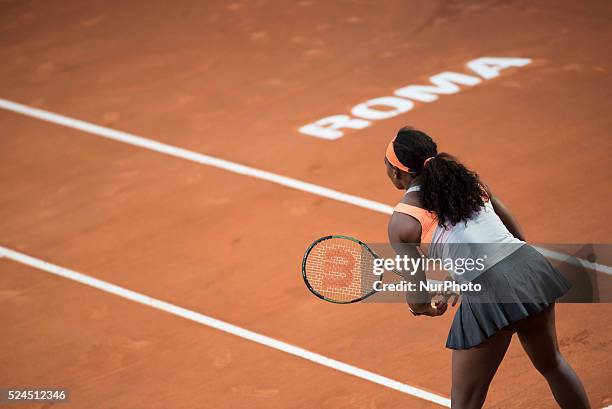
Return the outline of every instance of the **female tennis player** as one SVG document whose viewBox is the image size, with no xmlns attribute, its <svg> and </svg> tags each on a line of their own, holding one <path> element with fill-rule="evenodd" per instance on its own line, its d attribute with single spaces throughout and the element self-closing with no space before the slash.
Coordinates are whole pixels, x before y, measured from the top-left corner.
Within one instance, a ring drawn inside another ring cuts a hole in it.
<svg viewBox="0 0 612 409">
<path fill-rule="evenodd" d="M 458 278 L 480 283 L 498 296 L 512 301 L 479 300 L 478 296 L 464 295 L 453 320 L 446 346 L 453 350 L 452 363 L 452 409 L 482 408 L 489 386 L 503 358 L 515 332 L 534 366 L 545 378 L 558 404 L 563 408 L 572 409 L 589 408 L 589 402 L 581 381 L 559 351 L 556 338 L 554 301 L 567 292 L 570 286 L 563 276 L 538 252 L 524 241 L 524 236 L 518 224 L 508 209 L 480 181 L 477 175 L 446 153 L 438 153 L 436 143 L 425 133 L 406 126 L 387 147 L 385 162 L 388 176 L 396 188 L 407 191 L 390 218 L 388 232 L 390 243 L 418 243 L 427 254 L 436 246 L 454 245 L 459 246 L 463 243 L 492 243 L 493 247 L 489 246 L 488 263 L 479 276 Z M 410 310 L 416 315 L 440 316 L 448 309 L 445 301 L 432 306 L 429 302 L 419 303 L 408 298 Z M 425 280 L 424 272 L 419 272 L 415 279 Z"/>
</svg>

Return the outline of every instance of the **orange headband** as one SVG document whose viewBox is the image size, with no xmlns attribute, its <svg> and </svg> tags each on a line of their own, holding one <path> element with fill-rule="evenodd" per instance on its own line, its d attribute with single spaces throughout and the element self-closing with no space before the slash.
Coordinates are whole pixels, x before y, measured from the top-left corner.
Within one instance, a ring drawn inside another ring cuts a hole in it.
<svg viewBox="0 0 612 409">
<path fill-rule="evenodd" d="M 388 161 L 394 166 L 406 172 L 411 172 L 411 170 L 400 162 L 396 155 L 394 151 L 393 144 L 393 143 L 395 139 L 394 139 L 387 145 L 386 155 L 385 155 Z"/>
</svg>

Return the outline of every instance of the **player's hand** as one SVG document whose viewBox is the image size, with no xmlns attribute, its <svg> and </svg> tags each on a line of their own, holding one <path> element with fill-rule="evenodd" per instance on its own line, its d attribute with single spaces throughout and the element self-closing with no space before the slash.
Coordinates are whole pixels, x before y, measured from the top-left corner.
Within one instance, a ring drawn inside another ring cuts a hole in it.
<svg viewBox="0 0 612 409">
<path fill-rule="evenodd" d="M 443 315 L 446 311 L 448 307 L 448 303 L 443 299 L 437 301 L 428 303 L 414 304 L 409 304 L 409 307 L 412 314 L 416 316 L 421 315 L 425 315 L 433 317 L 439 316 Z"/>
<path fill-rule="evenodd" d="M 440 300 L 447 303 L 450 301 L 451 306 L 454 307 L 457 303 L 459 301 L 460 295 L 459 293 L 452 291 L 436 291 L 434 292 L 430 292 L 430 296 L 432 299 L 437 301 Z M 444 281 L 453 280 L 448 275 Z"/>
</svg>

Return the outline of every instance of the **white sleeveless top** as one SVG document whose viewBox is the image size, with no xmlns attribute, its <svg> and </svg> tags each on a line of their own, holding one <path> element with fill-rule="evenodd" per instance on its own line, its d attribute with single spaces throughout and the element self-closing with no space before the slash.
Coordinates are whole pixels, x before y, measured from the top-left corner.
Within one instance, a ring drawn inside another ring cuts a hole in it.
<svg viewBox="0 0 612 409">
<path fill-rule="evenodd" d="M 468 220 L 445 228 L 439 225 L 437 217 L 424 209 L 402 203 L 398 204 L 395 208 L 396 212 L 407 214 L 420 221 L 422 229 L 421 242 L 427 257 L 432 258 L 451 259 L 455 260 L 462 258 L 483 259 L 484 269 L 471 272 L 465 272 L 460 275 L 451 273 L 459 281 L 471 281 L 492 266 L 507 257 L 522 246 L 524 242 L 514 237 L 508 230 L 496 213 L 490 200 L 486 200 L 484 206 Z M 420 186 L 412 186 L 407 192 L 420 191 Z"/>
</svg>

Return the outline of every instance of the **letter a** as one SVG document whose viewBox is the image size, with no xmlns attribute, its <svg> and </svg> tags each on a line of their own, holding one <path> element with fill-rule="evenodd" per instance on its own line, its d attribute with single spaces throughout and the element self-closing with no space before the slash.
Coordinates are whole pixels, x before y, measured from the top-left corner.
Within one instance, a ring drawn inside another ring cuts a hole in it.
<svg viewBox="0 0 612 409">
<path fill-rule="evenodd" d="M 467 66 L 476 73 L 485 79 L 490 79 L 499 76 L 499 71 L 500 71 L 509 67 L 521 67 L 531 63 L 532 60 L 527 58 L 509 58 L 487 57 L 483 57 L 471 61 L 467 63 Z"/>
</svg>

